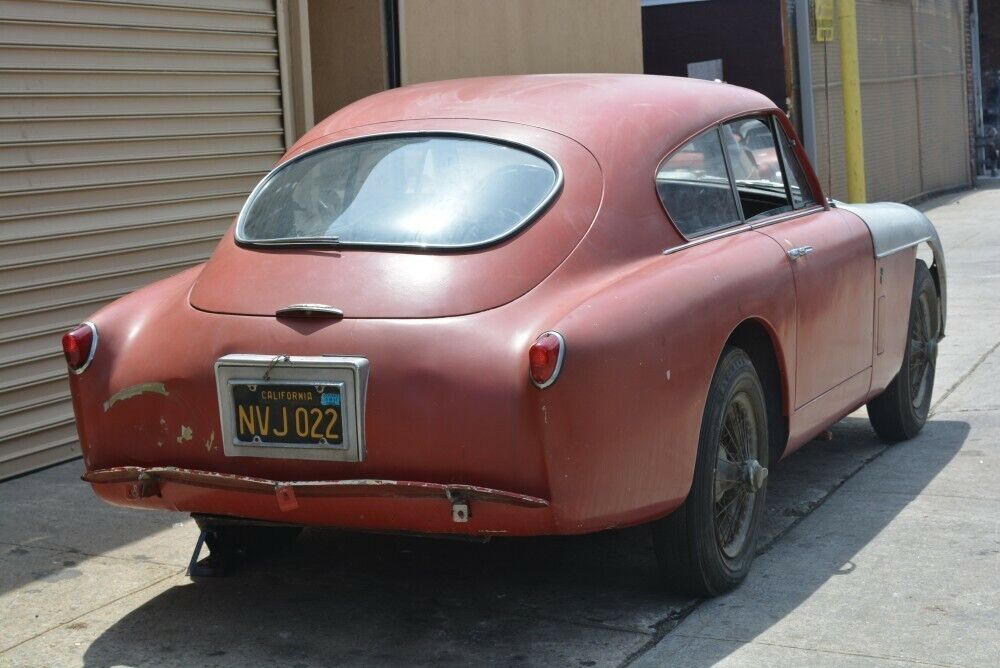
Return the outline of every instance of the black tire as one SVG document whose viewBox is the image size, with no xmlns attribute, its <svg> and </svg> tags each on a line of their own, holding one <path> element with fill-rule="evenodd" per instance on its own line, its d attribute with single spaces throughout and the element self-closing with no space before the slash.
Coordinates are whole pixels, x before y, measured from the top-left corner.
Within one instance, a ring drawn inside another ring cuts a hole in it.
<svg viewBox="0 0 1000 668">
<path fill-rule="evenodd" d="M 703 597 L 719 595 L 736 587 L 747 575 L 756 551 L 756 540 L 764 507 L 769 447 L 766 398 L 756 371 L 748 355 L 742 349 L 727 347 L 713 377 L 703 418 L 691 490 L 684 504 L 671 515 L 652 524 L 653 543 L 663 580 L 672 591 Z M 734 438 L 733 425 L 742 433 Z"/>
<path fill-rule="evenodd" d="M 926 422 L 929 412 L 933 387 L 940 325 L 938 296 L 934 281 L 925 263 L 918 259 L 916 263 L 906 346 L 900 370 L 884 392 L 867 404 L 869 419 L 876 433 L 885 442 L 894 443 L 912 438 L 918 434 Z"/>
</svg>

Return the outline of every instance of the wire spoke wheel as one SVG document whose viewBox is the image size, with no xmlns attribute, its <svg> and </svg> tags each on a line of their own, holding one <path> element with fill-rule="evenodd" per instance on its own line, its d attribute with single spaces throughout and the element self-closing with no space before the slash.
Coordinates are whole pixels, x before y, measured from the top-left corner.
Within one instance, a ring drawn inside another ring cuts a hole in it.
<svg viewBox="0 0 1000 668">
<path fill-rule="evenodd" d="M 719 439 L 714 484 L 715 491 L 714 520 L 716 541 L 719 548 L 728 558 L 734 558 L 741 553 L 748 536 L 756 500 L 756 494 L 762 482 L 760 475 L 762 468 L 759 463 L 761 443 L 760 431 L 752 401 L 744 390 L 732 396 L 723 416 Z"/>
<path fill-rule="evenodd" d="M 747 576 L 756 552 L 756 541 L 763 512 L 771 444 L 770 411 L 781 406 L 770 405 L 753 361 L 744 349 L 727 345 L 719 361 L 709 390 L 700 431 L 691 487 L 683 504 L 670 515 L 653 523 L 653 544 L 664 580 L 673 591 L 698 596 L 713 596 L 731 590 Z"/>
<path fill-rule="evenodd" d="M 942 305 L 934 279 L 925 262 L 918 259 L 915 264 L 913 285 L 906 339 L 899 370 L 883 391 L 867 403 L 869 418 L 873 427 L 884 442 L 895 443 L 915 437 L 923 427 L 929 416 L 936 370 L 936 360 L 939 340 L 943 335 Z"/>
<path fill-rule="evenodd" d="M 932 312 L 925 294 L 920 294 L 914 306 L 916 315 L 912 319 L 909 341 L 910 353 L 909 360 L 910 400 L 914 408 L 920 408 L 924 402 L 931 385 L 931 372 L 935 363 L 936 355 L 934 333 L 936 329 L 931 319 Z"/>
</svg>

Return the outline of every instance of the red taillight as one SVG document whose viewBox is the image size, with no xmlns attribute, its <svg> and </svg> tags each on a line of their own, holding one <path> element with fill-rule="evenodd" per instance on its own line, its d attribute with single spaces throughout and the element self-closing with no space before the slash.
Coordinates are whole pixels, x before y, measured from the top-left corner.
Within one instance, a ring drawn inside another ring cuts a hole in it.
<svg viewBox="0 0 1000 668">
<path fill-rule="evenodd" d="M 80 373 L 86 369 L 93 357 L 97 342 L 97 334 L 96 327 L 90 323 L 84 323 L 64 335 L 62 339 L 63 352 L 70 369 L 75 373 Z"/>
<path fill-rule="evenodd" d="M 529 368 L 531 378 L 535 385 L 541 388 L 547 387 L 555 381 L 560 371 L 565 350 L 565 344 L 562 336 L 555 332 L 546 332 L 539 337 L 529 350 Z"/>
</svg>

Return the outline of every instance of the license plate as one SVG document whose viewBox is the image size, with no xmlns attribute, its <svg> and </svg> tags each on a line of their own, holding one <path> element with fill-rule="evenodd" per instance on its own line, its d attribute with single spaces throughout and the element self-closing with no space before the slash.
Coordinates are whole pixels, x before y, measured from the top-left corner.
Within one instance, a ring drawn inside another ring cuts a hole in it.
<svg viewBox="0 0 1000 668">
<path fill-rule="evenodd" d="M 235 383 L 231 385 L 237 442 L 246 445 L 286 445 L 343 448 L 343 392 L 341 384 L 321 385 L 316 384 L 256 383 Z"/>
<path fill-rule="evenodd" d="M 367 358 L 350 356 L 317 356 L 230 354 L 218 359 L 215 368 L 224 456 L 359 462 L 365 459 L 365 409 L 369 364 Z"/>
</svg>

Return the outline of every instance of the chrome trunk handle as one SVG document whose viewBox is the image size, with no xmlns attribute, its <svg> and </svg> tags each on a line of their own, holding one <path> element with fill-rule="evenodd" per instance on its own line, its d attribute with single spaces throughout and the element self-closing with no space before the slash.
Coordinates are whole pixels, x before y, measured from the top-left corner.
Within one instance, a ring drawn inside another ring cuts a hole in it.
<svg viewBox="0 0 1000 668">
<path fill-rule="evenodd" d="M 321 304 L 310 303 L 308 304 L 293 304 L 276 310 L 275 315 L 278 317 L 301 317 L 324 318 L 341 319 L 345 316 L 342 310 L 332 306 Z"/>
</svg>

